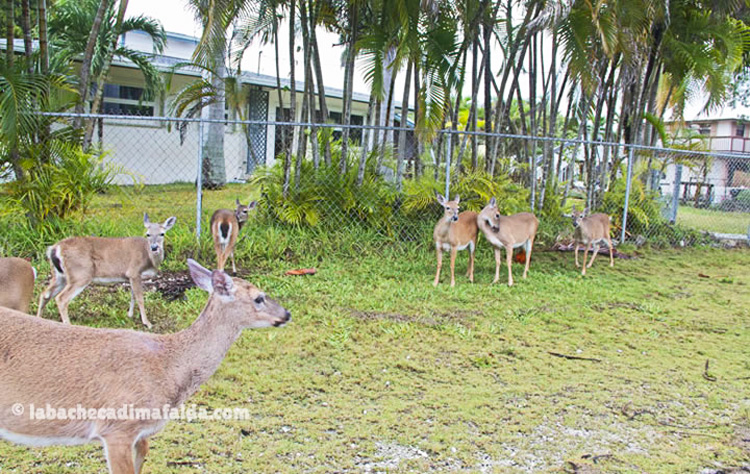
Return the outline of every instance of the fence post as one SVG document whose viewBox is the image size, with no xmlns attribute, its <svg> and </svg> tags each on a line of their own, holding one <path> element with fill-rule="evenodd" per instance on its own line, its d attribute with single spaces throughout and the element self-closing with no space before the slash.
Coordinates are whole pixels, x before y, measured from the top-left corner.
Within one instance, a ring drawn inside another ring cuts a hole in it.
<svg viewBox="0 0 750 474">
<path fill-rule="evenodd" d="M 202 119 L 199 123 L 199 136 L 197 170 L 197 187 L 196 191 L 197 195 L 196 204 L 196 238 L 199 242 L 201 233 L 202 198 L 202 173 L 203 151 L 203 122 Z"/>
<path fill-rule="evenodd" d="M 634 155 L 634 149 L 632 146 L 629 151 L 627 170 L 627 174 L 626 189 L 622 223 L 622 228 L 620 242 L 623 243 L 625 242 L 626 230 L 628 211 L 629 201 L 631 189 Z"/>
<path fill-rule="evenodd" d="M 676 164 L 672 201 L 670 212 L 670 221 L 673 225 L 676 221 L 679 203 L 679 197 L 681 178 L 683 169 L 681 164 Z"/>
<path fill-rule="evenodd" d="M 447 133 L 448 137 L 447 142 L 446 165 L 445 192 L 445 196 L 446 200 L 450 200 L 450 172 L 452 152 L 452 135 L 450 131 Z"/>
</svg>

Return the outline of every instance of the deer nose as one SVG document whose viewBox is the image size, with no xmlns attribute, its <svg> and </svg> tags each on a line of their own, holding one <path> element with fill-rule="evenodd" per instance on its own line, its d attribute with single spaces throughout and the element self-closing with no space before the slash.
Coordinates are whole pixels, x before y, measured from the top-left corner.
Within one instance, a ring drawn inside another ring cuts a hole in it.
<svg viewBox="0 0 750 474">
<path fill-rule="evenodd" d="M 151 249 L 154 253 L 155 252 L 159 250 L 159 246 L 157 245 L 151 245 Z"/>
<path fill-rule="evenodd" d="M 456 222 L 458 221 L 458 216 L 456 216 L 454 215 L 452 219 L 455 223 Z"/>
</svg>

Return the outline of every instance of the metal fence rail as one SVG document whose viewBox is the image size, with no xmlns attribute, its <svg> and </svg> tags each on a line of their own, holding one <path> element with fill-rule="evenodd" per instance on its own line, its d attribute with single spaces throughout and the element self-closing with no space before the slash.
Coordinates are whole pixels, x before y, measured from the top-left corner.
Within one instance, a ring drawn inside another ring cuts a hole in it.
<svg viewBox="0 0 750 474">
<path fill-rule="evenodd" d="M 693 151 L 566 138 L 530 136 L 440 129 L 426 145 L 415 140 L 413 128 L 289 122 L 192 119 L 84 114 L 80 117 L 97 120 L 98 129 L 93 142 L 104 152 L 104 162 L 117 169 L 116 185 L 162 186 L 163 199 L 170 199 L 170 186 L 193 187 L 195 197 L 188 202 L 174 202 L 169 205 L 186 213 L 195 208 L 195 234 L 200 236 L 206 211 L 202 208 L 207 170 L 221 153 L 226 180 L 239 186 L 237 194 L 260 192 L 246 183 L 262 183 L 266 193 L 276 192 L 272 186 L 280 184 L 276 215 L 303 213 L 301 221 L 311 226 L 323 221 L 335 226 L 373 221 L 389 235 L 410 239 L 425 239 L 423 227 L 409 225 L 408 213 L 400 211 L 419 176 L 430 176 L 448 196 L 460 185 L 464 170 L 480 168 L 497 176 L 508 177 L 529 195 L 525 210 L 537 211 L 551 193 L 570 203 L 593 210 L 603 208 L 616 216 L 617 238 L 641 242 L 657 239 L 664 229 L 655 222 L 678 224 L 682 228 L 719 234 L 750 235 L 750 155 L 715 151 Z M 340 161 L 340 136 L 345 128 L 350 129 L 352 141 L 345 161 Z M 392 135 L 393 149 L 374 148 L 373 138 Z M 218 129 L 223 137 L 219 151 L 206 145 Z M 284 166 L 283 152 L 292 143 L 292 150 L 302 150 Z M 44 114 L 65 121 L 75 118 L 76 114 Z M 368 168 L 368 177 L 380 183 L 363 185 L 363 168 Z M 346 179 L 358 180 L 357 187 L 348 186 Z M 339 163 L 344 174 L 332 172 Z M 383 186 L 397 190 L 384 195 Z M 329 172 L 320 172 L 330 160 Z M 305 205 L 317 211 L 305 214 Z M 324 138 L 311 140 L 316 132 Z"/>
</svg>

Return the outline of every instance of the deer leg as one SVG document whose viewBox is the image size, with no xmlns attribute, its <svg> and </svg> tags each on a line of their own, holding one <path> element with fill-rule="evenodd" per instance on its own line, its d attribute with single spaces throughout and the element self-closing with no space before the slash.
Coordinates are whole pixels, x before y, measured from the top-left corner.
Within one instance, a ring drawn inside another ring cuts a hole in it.
<svg viewBox="0 0 750 474">
<path fill-rule="evenodd" d="M 474 257 L 475 248 L 473 244 L 470 244 L 469 249 L 469 255 L 470 253 L 469 262 L 468 276 L 472 284 L 474 281 Z"/>
<path fill-rule="evenodd" d="M 142 322 L 148 329 L 152 328 L 152 325 L 147 318 L 146 314 L 145 307 L 143 292 L 142 283 L 140 275 L 136 275 L 138 276 L 130 277 L 130 282 L 132 294 L 134 295 L 137 302 Z"/>
<path fill-rule="evenodd" d="M 505 247 L 506 251 L 506 259 L 508 270 L 508 286 L 512 286 L 513 284 L 512 269 L 512 259 L 513 247 L 511 246 L 507 246 Z"/>
<path fill-rule="evenodd" d="M 442 250 L 439 244 L 436 244 L 437 267 L 437 270 L 436 275 L 434 281 L 434 286 L 437 287 L 438 285 L 441 271 L 442 263 Z"/>
<path fill-rule="evenodd" d="M 586 263 L 588 255 L 588 253 L 591 247 L 591 242 L 587 243 L 584 252 L 582 270 L 582 275 L 586 275 L 586 267 L 587 269 Z"/>
<path fill-rule="evenodd" d="M 133 444 L 132 439 L 117 437 L 115 438 L 111 437 L 109 438 L 104 438 L 103 442 L 107 459 L 110 474 L 136 474 L 133 453 Z"/>
<path fill-rule="evenodd" d="M 70 321 L 68 315 L 68 306 L 70 302 L 73 299 L 84 290 L 87 284 L 82 284 L 69 280 L 68 282 L 62 291 L 57 294 L 55 300 L 63 323 L 70 324 Z"/>
<path fill-rule="evenodd" d="M 613 267 L 614 265 L 613 254 L 613 245 L 610 237 L 607 238 L 608 242 L 610 259 L 610 267 Z"/>
<path fill-rule="evenodd" d="M 524 280 L 527 276 L 530 264 L 530 260 L 533 244 L 533 238 L 532 238 L 527 241 L 526 246 L 526 254 L 525 267 L 523 276 Z"/>
<path fill-rule="evenodd" d="M 143 465 L 145 461 L 145 457 L 149 450 L 148 440 L 146 438 L 142 438 L 136 442 L 135 447 L 135 474 L 140 474 Z"/>
<path fill-rule="evenodd" d="M 135 301 L 135 294 L 131 284 L 131 290 L 130 295 L 131 295 L 128 313 L 128 318 L 133 318 L 134 313 Z"/>
<path fill-rule="evenodd" d="M 591 258 L 588 265 L 588 269 L 589 267 L 590 269 L 593 264 L 595 258 L 598 254 L 600 246 L 597 242 L 596 244 L 593 244 L 593 246 Z"/>
<path fill-rule="evenodd" d="M 501 263 L 501 249 L 498 247 L 494 247 L 494 251 L 496 266 L 495 276 L 493 282 L 492 281 L 493 284 L 499 281 L 499 271 Z"/>
<path fill-rule="evenodd" d="M 233 250 L 230 252 L 230 256 L 232 264 L 232 269 L 233 275 L 236 275 L 237 271 L 236 270 L 235 259 L 234 255 L 234 251 Z"/>
<path fill-rule="evenodd" d="M 580 246 L 577 242 L 575 245 L 575 262 L 576 268 L 579 268 L 580 266 L 578 257 L 579 253 L 579 248 Z"/>
<path fill-rule="evenodd" d="M 220 244 L 219 243 L 215 243 L 215 250 L 217 258 L 217 269 L 219 270 L 223 270 L 225 261 L 224 251 L 224 247 Z"/>
<path fill-rule="evenodd" d="M 455 287 L 455 261 L 457 253 L 457 247 L 451 245 L 450 258 L 451 282 L 451 287 Z"/>
<path fill-rule="evenodd" d="M 62 290 L 65 286 L 65 276 L 54 273 L 53 272 L 53 276 L 47 288 L 41 295 L 39 301 L 37 313 L 37 317 L 41 317 L 43 311 L 45 307 L 51 299 L 57 296 Z"/>
</svg>

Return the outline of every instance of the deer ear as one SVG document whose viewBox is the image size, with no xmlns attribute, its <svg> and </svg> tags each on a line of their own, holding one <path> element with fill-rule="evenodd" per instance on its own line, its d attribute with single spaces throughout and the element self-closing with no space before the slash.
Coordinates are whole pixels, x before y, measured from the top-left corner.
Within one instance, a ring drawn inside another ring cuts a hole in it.
<svg viewBox="0 0 750 474">
<path fill-rule="evenodd" d="M 437 192 L 435 193 L 436 195 L 437 201 L 442 205 L 446 204 L 445 203 L 445 199 L 442 195 Z"/>
<path fill-rule="evenodd" d="M 144 218 L 143 220 L 144 226 L 148 227 L 150 224 L 151 223 L 148 215 L 145 211 L 144 214 Z"/>
<path fill-rule="evenodd" d="M 241 205 L 241 203 L 237 197 L 236 201 L 236 205 L 239 206 Z"/>
<path fill-rule="evenodd" d="M 460 195 L 456 195 L 454 199 L 454 202 L 455 200 L 456 204 L 459 204 L 460 202 Z"/>
<path fill-rule="evenodd" d="M 577 209 L 576 205 L 573 205 L 572 210 L 573 214 L 574 213 L 578 210 Z"/>
<path fill-rule="evenodd" d="M 257 200 L 253 200 L 255 201 L 250 202 L 247 207 L 249 211 L 250 210 L 254 210 L 257 206 Z"/>
<path fill-rule="evenodd" d="M 212 273 L 207 269 L 203 267 L 193 259 L 188 259 L 187 262 L 192 280 L 193 280 L 197 287 L 198 287 L 209 293 L 213 293 Z"/>
<path fill-rule="evenodd" d="M 214 270 L 211 276 L 211 280 L 214 292 L 218 295 L 224 297 L 229 297 L 233 296 L 234 292 L 234 287 L 232 279 L 228 274 L 221 270 Z"/>
<path fill-rule="evenodd" d="M 494 197 L 492 197 L 489 202 L 488 204 L 490 208 L 496 208 L 497 204 L 496 198 Z"/>
<path fill-rule="evenodd" d="M 164 222 L 163 226 L 165 231 L 166 231 L 172 228 L 174 225 L 176 221 L 176 217 L 172 216 L 171 216 Z"/>
</svg>

